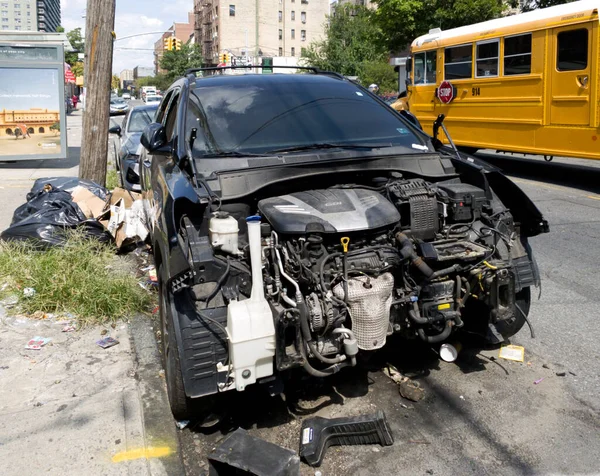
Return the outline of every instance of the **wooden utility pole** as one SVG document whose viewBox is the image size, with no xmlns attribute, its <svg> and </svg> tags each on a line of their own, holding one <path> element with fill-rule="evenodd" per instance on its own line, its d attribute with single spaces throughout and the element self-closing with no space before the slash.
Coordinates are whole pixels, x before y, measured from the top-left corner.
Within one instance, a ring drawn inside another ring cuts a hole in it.
<svg viewBox="0 0 600 476">
<path fill-rule="evenodd" d="M 106 175 L 108 148 L 108 131 L 110 119 L 109 107 L 112 72 L 113 40 L 116 0 L 87 0 L 86 21 L 86 35 L 84 85 L 86 89 L 85 102 L 85 110 L 83 116 L 82 146 L 79 173 L 80 178 L 92 180 L 102 185 L 106 184 Z"/>
</svg>

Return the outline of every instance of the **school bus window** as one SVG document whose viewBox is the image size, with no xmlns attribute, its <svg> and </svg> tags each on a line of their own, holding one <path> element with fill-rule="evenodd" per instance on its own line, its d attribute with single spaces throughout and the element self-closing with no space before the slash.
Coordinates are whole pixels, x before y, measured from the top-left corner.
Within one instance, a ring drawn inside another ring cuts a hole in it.
<svg viewBox="0 0 600 476">
<path fill-rule="evenodd" d="M 414 84 L 436 84 L 436 51 L 430 51 L 428 52 L 418 53 L 414 55 Z"/>
<path fill-rule="evenodd" d="M 476 62 L 476 77 L 491 77 L 499 75 L 498 74 L 499 44 L 499 40 L 492 40 L 490 41 L 480 42 L 476 44 L 477 59 Z"/>
<path fill-rule="evenodd" d="M 588 44 L 588 29 L 578 29 L 576 30 L 564 31 L 558 34 L 557 40 L 558 44 L 557 61 L 557 69 L 560 71 L 567 71 L 582 70 L 587 68 Z"/>
<path fill-rule="evenodd" d="M 531 34 L 514 36 L 504 38 L 504 75 L 514 75 L 531 74 L 531 58 L 532 38 Z"/>
<path fill-rule="evenodd" d="M 445 56 L 444 75 L 446 80 L 472 78 L 472 45 L 468 44 L 455 47 L 445 48 Z"/>
</svg>

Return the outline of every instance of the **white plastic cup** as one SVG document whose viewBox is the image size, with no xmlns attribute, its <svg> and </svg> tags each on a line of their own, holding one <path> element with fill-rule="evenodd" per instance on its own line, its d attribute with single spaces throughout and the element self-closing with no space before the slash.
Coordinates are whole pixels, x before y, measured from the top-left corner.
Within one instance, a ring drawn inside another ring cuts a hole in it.
<svg viewBox="0 0 600 476">
<path fill-rule="evenodd" d="M 459 351 L 454 345 L 445 343 L 440 346 L 439 354 L 442 360 L 446 362 L 453 362 L 457 359 Z"/>
</svg>

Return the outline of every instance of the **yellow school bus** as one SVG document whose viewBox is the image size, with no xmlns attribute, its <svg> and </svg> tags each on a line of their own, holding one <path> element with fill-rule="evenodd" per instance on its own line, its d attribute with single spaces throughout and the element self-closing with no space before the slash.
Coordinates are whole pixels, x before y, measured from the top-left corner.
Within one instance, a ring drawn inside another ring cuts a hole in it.
<svg viewBox="0 0 600 476">
<path fill-rule="evenodd" d="M 411 48 L 412 65 L 407 88 L 407 107 L 420 121 L 427 132 L 431 134 L 433 122 L 441 112 L 446 115 L 445 123 L 455 143 L 465 149 L 491 149 L 554 156 L 565 156 L 600 159 L 600 41 L 599 20 L 600 0 L 584 0 L 444 31 L 435 29 L 413 41 Z"/>
</svg>

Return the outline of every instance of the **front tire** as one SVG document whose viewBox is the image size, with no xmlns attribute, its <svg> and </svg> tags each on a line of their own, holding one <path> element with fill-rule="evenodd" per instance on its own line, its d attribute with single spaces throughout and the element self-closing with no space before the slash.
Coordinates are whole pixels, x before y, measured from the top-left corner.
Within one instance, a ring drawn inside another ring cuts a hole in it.
<svg viewBox="0 0 600 476">
<path fill-rule="evenodd" d="M 160 297 L 159 306 L 161 324 L 162 342 L 162 356 L 168 395 L 171 410 L 173 415 L 176 420 L 187 420 L 192 416 L 191 407 L 191 399 L 188 398 L 185 392 L 180 360 L 174 326 L 174 297 L 172 293 L 169 289 L 163 275 L 162 267 L 158 269 Z"/>
</svg>

